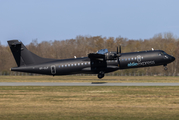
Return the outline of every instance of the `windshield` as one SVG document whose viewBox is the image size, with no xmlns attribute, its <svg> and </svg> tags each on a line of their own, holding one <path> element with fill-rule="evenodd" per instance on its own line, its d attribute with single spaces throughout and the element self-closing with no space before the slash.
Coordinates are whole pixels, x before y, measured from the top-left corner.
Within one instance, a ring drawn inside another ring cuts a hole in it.
<svg viewBox="0 0 179 120">
<path fill-rule="evenodd" d="M 100 54 L 104 54 L 108 52 L 108 49 L 100 49 L 102 50 L 98 50 L 97 53 Z"/>
<path fill-rule="evenodd" d="M 167 55 L 167 53 L 163 51 L 164 52 L 160 52 L 159 55 L 159 56 L 163 55 Z"/>
<path fill-rule="evenodd" d="M 163 52 L 164 55 L 167 55 L 167 53 Z"/>
</svg>

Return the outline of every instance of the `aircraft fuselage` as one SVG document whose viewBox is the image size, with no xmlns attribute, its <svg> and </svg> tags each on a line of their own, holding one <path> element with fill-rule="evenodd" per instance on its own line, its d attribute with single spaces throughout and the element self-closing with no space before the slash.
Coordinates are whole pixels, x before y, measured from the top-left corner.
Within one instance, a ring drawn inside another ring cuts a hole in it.
<svg viewBox="0 0 179 120">
<path fill-rule="evenodd" d="M 163 51 L 161 50 L 140 51 L 140 52 L 121 53 L 121 47 L 120 47 L 119 51 L 117 46 L 117 52 L 110 52 L 106 49 L 99 50 L 97 53 L 92 53 L 88 54 L 88 57 L 81 58 L 65 59 L 53 59 L 43 58 L 31 52 L 24 46 L 22 42 L 20 42 L 17 40 L 11 40 L 7 42 L 9 45 L 16 62 L 18 67 L 12 68 L 11 67 L 11 71 L 15 71 L 33 73 L 43 74 L 50 75 L 59 75 L 78 74 L 82 73 L 87 74 L 98 74 L 98 78 L 103 78 L 105 73 L 107 73 L 115 71 L 121 69 L 125 69 L 143 67 L 155 66 L 162 65 L 166 66 L 169 63 L 174 61 L 175 59 L 173 56 L 169 55 Z"/>
<path fill-rule="evenodd" d="M 94 68 L 92 71 L 91 66 L 94 63 L 87 57 L 83 57 L 85 58 L 77 58 L 69 59 L 55 60 L 48 62 L 39 64 L 35 64 L 31 65 L 18 67 L 14 68 L 11 68 L 12 71 L 18 71 L 22 72 L 35 73 L 51 75 L 58 75 L 77 74 L 81 73 L 92 74 L 98 74 L 101 70 L 102 69 L 98 70 L 97 67 L 95 71 Z M 175 60 L 176 59 L 172 56 L 165 53 L 164 51 L 160 50 L 153 50 L 149 51 L 134 52 L 126 53 L 121 53 L 121 57 L 119 57 L 120 65 L 119 67 L 117 59 L 115 60 L 106 60 L 107 66 L 104 70 L 105 73 L 112 72 L 121 69 L 137 68 L 142 67 L 156 66 L 160 65 L 164 65 L 164 66 L 171 62 Z"/>
</svg>

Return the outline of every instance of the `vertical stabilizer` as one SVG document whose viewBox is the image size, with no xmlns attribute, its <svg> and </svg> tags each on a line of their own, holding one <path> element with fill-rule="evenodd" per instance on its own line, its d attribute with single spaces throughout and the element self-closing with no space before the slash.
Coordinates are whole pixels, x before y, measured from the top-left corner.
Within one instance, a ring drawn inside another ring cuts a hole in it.
<svg viewBox="0 0 179 120">
<path fill-rule="evenodd" d="M 8 42 L 9 46 L 14 57 L 18 67 L 22 66 L 26 66 L 36 64 L 47 62 L 54 60 L 52 59 L 42 58 L 29 51 L 23 44 L 24 43 L 17 41 L 19 40 L 11 40 L 9 41 Z"/>
<path fill-rule="evenodd" d="M 13 55 L 18 67 L 21 66 L 22 66 L 25 64 L 21 61 L 24 61 L 20 59 L 22 59 L 21 56 L 21 46 L 22 44 L 17 40 L 10 40 L 12 41 L 8 41 L 9 46 Z"/>
</svg>

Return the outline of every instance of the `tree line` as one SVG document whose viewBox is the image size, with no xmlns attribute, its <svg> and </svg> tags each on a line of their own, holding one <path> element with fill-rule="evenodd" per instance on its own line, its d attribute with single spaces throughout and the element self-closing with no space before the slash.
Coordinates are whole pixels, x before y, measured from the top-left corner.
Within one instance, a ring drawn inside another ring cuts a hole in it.
<svg viewBox="0 0 179 120">
<path fill-rule="evenodd" d="M 26 45 L 27 49 L 28 49 L 32 52 L 42 57 L 49 58 L 63 59 L 72 58 L 75 56 L 78 57 L 84 57 L 88 55 L 89 53 L 93 53 L 101 49 L 107 49 L 110 51 L 115 51 L 117 50 L 117 46 L 121 45 L 122 47 L 122 53 L 128 52 L 143 51 L 150 50 L 153 48 L 157 50 L 163 50 L 167 53 L 174 56 L 176 58 L 174 62 L 167 65 L 168 69 L 168 71 L 163 71 L 163 66 L 157 67 L 150 67 L 140 68 L 121 70 L 114 72 L 117 73 L 134 73 L 149 74 L 153 73 L 154 74 L 165 74 L 166 72 L 171 74 L 172 75 L 177 75 L 179 72 L 178 61 L 179 63 L 179 38 L 175 37 L 172 33 L 161 33 L 155 35 L 152 38 L 148 39 L 140 40 L 142 39 L 137 40 L 129 39 L 121 37 L 120 36 L 115 38 L 113 37 L 108 37 L 110 38 L 99 36 L 78 36 L 74 39 L 65 40 L 43 41 L 39 43 L 37 39 L 32 41 L 30 44 Z M 0 44 L 0 72 L 10 72 L 9 68 L 17 66 L 14 59 L 9 47 L 10 46 L 5 46 Z"/>
</svg>

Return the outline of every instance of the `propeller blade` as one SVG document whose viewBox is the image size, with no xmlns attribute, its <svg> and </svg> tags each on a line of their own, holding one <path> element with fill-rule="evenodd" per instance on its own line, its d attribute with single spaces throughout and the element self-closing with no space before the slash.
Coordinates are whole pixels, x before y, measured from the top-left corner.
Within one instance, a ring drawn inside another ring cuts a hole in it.
<svg viewBox="0 0 179 120">
<path fill-rule="evenodd" d="M 120 64 L 119 57 L 117 57 L 118 65 L 119 68 L 120 66 Z"/>
<path fill-rule="evenodd" d="M 121 44 L 119 47 L 119 52 L 121 55 Z"/>
<path fill-rule="evenodd" d="M 116 57 L 120 57 L 121 55 L 121 46 L 118 47 L 120 48 L 117 47 Z"/>
<path fill-rule="evenodd" d="M 121 55 L 121 44 L 119 47 L 119 52 L 118 50 L 118 46 L 117 49 L 117 55 L 118 67 L 120 67 L 120 63 L 119 59 Z"/>
</svg>

